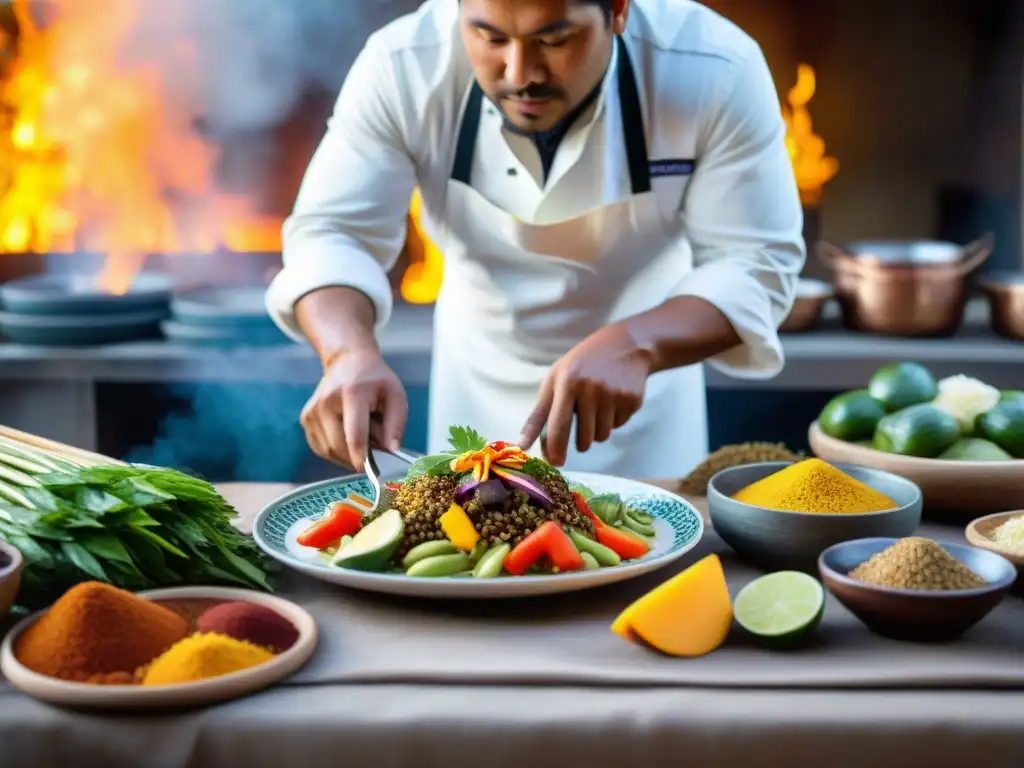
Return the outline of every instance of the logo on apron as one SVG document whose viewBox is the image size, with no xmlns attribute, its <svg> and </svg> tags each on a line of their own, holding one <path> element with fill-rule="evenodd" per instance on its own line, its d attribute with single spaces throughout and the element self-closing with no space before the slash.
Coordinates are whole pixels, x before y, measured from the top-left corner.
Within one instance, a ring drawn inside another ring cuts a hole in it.
<svg viewBox="0 0 1024 768">
<path fill-rule="evenodd" d="M 649 162 L 649 173 L 652 178 L 690 175 L 694 172 L 696 161 L 692 159 L 667 159 L 665 160 L 654 160 Z"/>
</svg>

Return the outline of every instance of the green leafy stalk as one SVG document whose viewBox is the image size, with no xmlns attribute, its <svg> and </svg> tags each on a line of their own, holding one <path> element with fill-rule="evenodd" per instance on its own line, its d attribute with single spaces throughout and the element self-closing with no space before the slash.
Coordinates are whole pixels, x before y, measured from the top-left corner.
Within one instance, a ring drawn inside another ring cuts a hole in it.
<svg viewBox="0 0 1024 768">
<path fill-rule="evenodd" d="M 48 471 L 30 475 L 26 485 L 5 484 L 6 493 L 0 495 L 0 537 L 21 550 L 27 562 L 17 603 L 25 610 L 45 607 L 76 583 L 94 578 L 125 589 L 142 590 L 176 585 L 229 584 L 271 590 L 267 577 L 277 566 L 261 552 L 255 542 L 231 525 L 237 514 L 211 484 L 175 470 L 122 465 L 79 467 L 35 451 L 18 451 L 0 443 L 0 450 L 17 460 L 19 473 L 42 468 Z"/>
</svg>

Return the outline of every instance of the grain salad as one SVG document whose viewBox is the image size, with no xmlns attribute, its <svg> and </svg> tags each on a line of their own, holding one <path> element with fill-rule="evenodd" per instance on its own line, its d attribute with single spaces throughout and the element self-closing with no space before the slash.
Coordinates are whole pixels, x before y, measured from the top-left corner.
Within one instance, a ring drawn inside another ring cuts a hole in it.
<svg viewBox="0 0 1024 768">
<path fill-rule="evenodd" d="M 468 576 L 478 578 L 552 574 L 614 566 L 649 553 L 656 535 L 653 517 L 630 507 L 615 495 L 595 495 L 584 488 L 571 488 L 565 476 L 552 465 L 523 451 L 518 445 L 501 441 L 489 442 L 473 430 L 457 427 L 450 429 L 450 451 L 417 459 L 401 482 L 388 485 L 375 508 L 369 500 L 351 496 L 331 504 L 323 517 L 313 521 L 298 535 L 297 544 L 319 550 L 330 565 L 354 570 L 395 573 L 418 577 Z"/>
</svg>

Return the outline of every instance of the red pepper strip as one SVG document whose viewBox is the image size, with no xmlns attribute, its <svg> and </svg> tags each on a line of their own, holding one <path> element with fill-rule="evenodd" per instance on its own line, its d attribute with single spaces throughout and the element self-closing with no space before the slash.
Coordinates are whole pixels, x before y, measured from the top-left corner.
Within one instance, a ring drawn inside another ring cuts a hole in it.
<svg viewBox="0 0 1024 768">
<path fill-rule="evenodd" d="M 647 543 L 611 526 L 604 525 L 594 530 L 598 542 L 611 549 L 623 559 L 635 559 L 645 555 L 651 550 Z"/>
<path fill-rule="evenodd" d="M 587 517 L 592 521 L 595 531 L 599 528 L 604 526 L 605 524 L 596 514 L 591 511 L 586 501 L 579 492 L 571 492 L 579 512 Z"/>
<path fill-rule="evenodd" d="M 553 565 L 561 571 L 579 570 L 584 567 L 583 558 L 569 537 L 555 521 L 547 521 L 526 537 L 507 556 L 504 563 L 505 570 L 515 576 L 521 576 L 544 556 L 549 557 Z"/>
<path fill-rule="evenodd" d="M 297 544 L 321 550 L 325 549 L 338 541 L 345 536 L 354 534 L 359 531 L 362 525 L 363 511 L 351 504 L 344 502 L 336 502 L 330 506 L 326 516 L 309 527 L 297 537 Z"/>
</svg>

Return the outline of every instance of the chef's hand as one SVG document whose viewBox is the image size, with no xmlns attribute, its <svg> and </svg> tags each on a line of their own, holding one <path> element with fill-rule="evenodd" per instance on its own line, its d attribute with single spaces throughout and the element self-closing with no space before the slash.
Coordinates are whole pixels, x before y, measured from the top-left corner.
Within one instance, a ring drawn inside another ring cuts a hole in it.
<svg viewBox="0 0 1024 768">
<path fill-rule="evenodd" d="M 324 459 L 354 467 L 359 473 L 364 471 L 368 444 L 372 443 L 393 450 L 399 450 L 408 416 L 408 401 L 403 385 L 377 351 L 354 351 L 345 353 L 329 363 L 318 386 L 303 410 L 300 419 L 311 449 Z M 371 416 L 376 413 L 383 414 L 379 422 Z"/>
<path fill-rule="evenodd" d="M 649 352 L 639 347 L 621 325 L 608 325 L 581 342 L 553 366 L 542 385 L 537 405 L 525 424 L 519 443 L 525 451 L 547 430 L 542 446 L 546 460 L 556 466 L 563 466 L 566 460 L 572 424 L 576 419 L 576 449 L 583 453 L 595 443 L 608 440 L 613 430 L 622 427 L 636 412 L 643 402 L 646 380 L 651 371 L 652 358 Z"/>
</svg>

